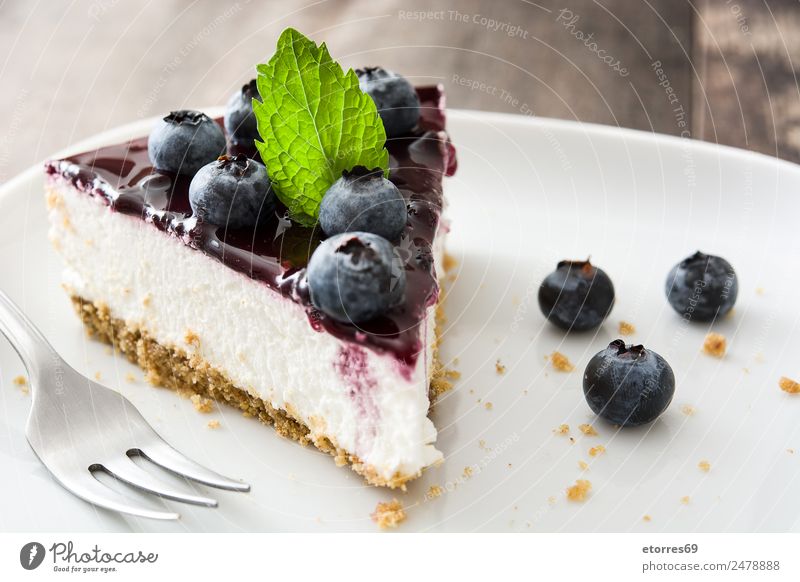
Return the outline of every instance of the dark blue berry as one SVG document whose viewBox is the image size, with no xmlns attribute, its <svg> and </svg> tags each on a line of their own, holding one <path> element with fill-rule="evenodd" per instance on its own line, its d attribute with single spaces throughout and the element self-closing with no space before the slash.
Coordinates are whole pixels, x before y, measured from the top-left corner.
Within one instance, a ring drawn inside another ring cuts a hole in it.
<svg viewBox="0 0 800 582">
<path fill-rule="evenodd" d="M 707 255 L 698 251 L 673 267 L 668 276 L 665 287 L 668 300 L 674 310 L 688 320 L 706 322 L 725 315 L 733 308 L 738 294 L 738 283 L 736 274 L 729 262 L 719 256 Z"/>
<path fill-rule="evenodd" d="M 253 227 L 261 220 L 272 216 L 275 208 L 275 199 L 265 166 L 240 154 L 235 157 L 223 156 L 201 168 L 192 179 L 189 188 L 189 199 L 194 215 L 211 224 L 233 228 Z"/>
<path fill-rule="evenodd" d="M 397 74 L 380 67 L 367 67 L 355 71 L 359 79 L 361 90 L 369 95 L 375 103 L 383 123 L 387 136 L 392 137 L 406 134 L 415 128 L 420 117 L 420 104 L 418 96 L 414 88 L 408 80 Z"/>
<path fill-rule="evenodd" d="M 639 345 L 626 345 L 623 340 L 618 339 L 610 343 L 608 347 L 594 356 L 587 365 L 583 380 L 584 395 L 591 409 L 601 417 L 619 426 L 635 426 L 651 422 L 666 410 L 673 398 L 675 387 L 675 377 L 669 364 L 658 354 Z"/>
<path fill-rule="evenodd" d="M 224 127 L 234 143 L 250 143 L 256 139 L 260 139 L 252 104 L 253 99 L 261 100 L 258 92 L 256 80 L 253 79 L 230 97 L 226 107 L 224 118 Z"/>
<path fill-rule="evenodd" d="M 357 167 L 349 172 L 345 172 L 328 190 L 321 201 L 319 219 L 322 229 L 328 236 L 353 231 L 371 232 L 390 240 L 396 240 L 406 225 L 407 215 L 406 202 L 399 190 L 392 182 L 384 178 L 381 169 L 371 170 L 361 167 Z"/>
<path fill-rule="evenodd" d="M 308 263 L 307 276 L 311 299 L 314 306 L 337 321 L 358 323 L 367 321 L 384 313 L 403 298 L 406 282 L 404 268 L 397 264 L 391 243 L 376 234 L 361 232 L 350 232 L 329 237 L 317 247 Z"/>
<path fill-rule="evenodd" d="M 224 133 L 218 124 L 205 114 L 197 111 L 181 110 L 172 112 L 159 121 L 148 138 L 148 151 L 151 162 L 157 169 L 190 176 L 194 175 L 201 167 L 212 161 L 225 152 L 226 144 Z"/>
<path fill-rule="evenodd" d="M 607 274 L 587 261 L 565 261 L 558 262 L 557 269 L 546 277 L 540 287 L 538 297 L 540 309 L 550 322 L 558 327 L 566 330 L 583 331 L 598 327 L 609 314 L 614 304 L 615 298 L 614 286 Z"/>
</svg>

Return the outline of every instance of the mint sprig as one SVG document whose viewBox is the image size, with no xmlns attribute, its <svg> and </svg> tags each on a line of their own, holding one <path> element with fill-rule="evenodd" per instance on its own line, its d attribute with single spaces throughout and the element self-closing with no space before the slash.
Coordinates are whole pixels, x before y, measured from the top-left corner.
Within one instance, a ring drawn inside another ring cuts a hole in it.
<svg viewBox="0 0 800 582">
<path fill-rule="evenodd" d="M 252 100 L 261 140 L 256 145 L 267 168 L 275 193 L 288 209 L 293 220 L 307 226 L 316 224 L 322 197 L 333 182 L 340 178 L 343 171 L 358 166 L 383 169 L 388 176 L 388 152 L 385 147 L 386 133 L 372 98 L 360 90 L 357 76 L 352 69 L 345 72 L 331 57 L 324 43 L 319 46 L 296 30 L 288 28 L 280 35 L 276 52 L 267 64 L 258 64 L 257 85 L 262 101 Z"/>
</svg>

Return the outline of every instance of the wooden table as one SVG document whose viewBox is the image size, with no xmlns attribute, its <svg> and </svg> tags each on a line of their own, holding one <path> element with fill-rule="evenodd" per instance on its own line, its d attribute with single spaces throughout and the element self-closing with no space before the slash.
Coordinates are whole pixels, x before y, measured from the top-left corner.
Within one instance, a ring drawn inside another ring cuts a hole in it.
<svg viewBox="0 0 800 582">
<path fill-rule="evenodd" d="M 0 0 L 0 182 L 76 140 L 116 125 L 179 108 L 224 103 L 228 95 L 254 74 L 254 65 L 271 55 L 278 33 L 289 24 L 328 44 L 334 56 L 347 66 L 381 64 L 404 73 L 418 83 L 439 82 L 446 86 L 450 106 L 597 122 L 714 141 L 746 148 L 800 162 L 800 91 L 793 57 L 800 60 L 800 4 L 795 0 L 536 0 L 356 0 L 239 2 L 156 0 L 135 3 L 118 0 L 78 0 L 71 3 Z"/>
</svg>

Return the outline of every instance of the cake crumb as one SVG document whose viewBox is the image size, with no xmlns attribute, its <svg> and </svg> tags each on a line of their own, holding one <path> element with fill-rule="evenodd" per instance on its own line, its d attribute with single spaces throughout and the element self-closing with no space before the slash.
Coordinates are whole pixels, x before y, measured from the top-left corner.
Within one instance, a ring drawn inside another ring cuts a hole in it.
<svg viewBox="0 0 800 582">
<path fill-rule="evenodd" d="M 96 371 L 94 375 L 94 378 L 98 381 L 100 381 L 102 379 L 102 375 L 100 371 Z"/>
<path fill-rule="evenodd" d="M 20 375 L 13 378 L 12 382 L 16 385 L 23 394 L 29 394 L 29 389 L 28 385 L 27 380 L 24 376 Z"/>
<path fill-rule="evenodd" d="M 687 404 L 685 404 L 681 406 L 681 411 L 684 415 L 688 416 L 692 416 L 695 414 L 696 410 L 694 406 Z"/>
<path fill-rule="evenodd" d="M 217 420 L 210 420 L 207 424 L 207 428 L 214 430 L 219 428 L 221 425 L 219 421 Z"/>
<path fill-rule="evenodd" d="M 595 457 L 599 455 L 603 454 L 607 451 L 603 445 L 598 445 L 589 449 L 589 454 L 591 457 Z"/>
<path fill-rule="evenodd" d="M 757 287 L 756 290 L 755 289 L 757 295 L 764 295 L 765 291 L 763 287 Z"/>
<path fill-rule="evenodd" d="M 130 373 L 126 373 L 125 378 L 125 380 L 129 383 L 134 383 L 136 382 L 136 378 L 135 375 L 129 372 Z"/>
<path fill-rule="evenodd" d="M 581 502 L 585 500 L 591 488 L 591 483 L 587 480 L 580 479 L 575 481 L 575 485 L 571 486 L 567 489 L 567 499 L 571 501 Z"/>
<path fill-rule="evenodd" d="M 624 321 L 620 321 L 618 330 L 620 335 L 627 336 L 634 334 L 637 331 L 634 325 L 628 322 Z"/>
<path fill-rule="evenodd" d="M 792 454 L 796 453 L 794 452 L 796 451 L 792 448 L 788 448 L 790 449 L 787 449 L 787 453 Z"/>
<path fill-rule="evenodd" d="M 711 332 L 705 338 L 703 346 L 703 352 L 714 357 L 721 358 L 726 354 L 727 342 L 725 336 L 717 333 Z"/>
<path fill-rule="evenodd" d="M 558 351 L 554 351 L 549 357 L 552 367 L 556 370 L 563 372 L 570 372 L 574 370 L 574 365 L 570 361 L 568 357 Z"/>
<path fill-rule="evenodd" d="M 555 496 L 549 496 L 547 500 L 548 502 L 548 504 L 553 505 L 555 504 L 557 500 Z"/>
<path fill-rule="evenodd" d="M 445 253 L 443 259 L 443 267 L 444 271 L 449 271 L 453 269 L 458 263 L 454 256 L 448 253 Z"/>
<path fill-rule="evenodd" d="M 496 372 L 498 375 L 502 375 L 506 373 L 506 368 L 500 361 L 500 359 L 497 359 L 495 366 Z"/>
<path fill-rule="evenodd" d="M 471 478 L 473 475 L 473 471 L 472 467 L 468 466 L 465 466 L 463 470 L 463 476 L 466 478 Z"/>
<path fill-rule="evenodd" d="M 559 435 L 568 435 L 570 431 L 570 428 L 568 424 L 561 424 L 558 428 L 554 429 L 554 433 L 555 433 Z"/>
<path fill-rule="evenodd" d="M 486 443 L 486 441 L 482 439 L 481 438 L 478 442 L 478 444 L 479 448 L 484 449 L 485 449 Z"/>
<path fill-rule="evenodd" d="M 373 521 L 382 529 L 395 528 L 406 519 L 406 514 L 400 503 L 396 498 L 389 502 L 379 502 L 376 506 L 375 510 L 371 515 Z"/>
<path fill-rule="evenodd" d="M 486 402 L 484 405 L 485 409 L 490 411 L 491 409 L 492 411 L 493 406 L 492 402 Z"/>
<path fill-rule="evenodd" d="M 441 486 L 437 485 L 431 485 L 428 490 L 426 496 L 427 499 L 432 499 L 441 496 L 444 490 Z"/>
<path fill-rule="evenodd" d="M 680 503 L 686 505 L 688 505 L 690 502 L 690 497 L 688 496 L 684 496 L 680 498 Z"/>
<path fill-rule="evenodd" d="M 197 411 L 203 413 L 210 413 L 213 409 L 213 400 L 202 396 L 198 394 L 194 394 L 189 398 Z"/>
<path fill-rule="evenodd" d="M 589 436 L 598 436 L 599 433 L 597 431 L 591 424 L 580 424 L 579 429 L 584 435 Z"/>
<path fill-rule="evenodd" d="M 199 347 L 200 343 L 200 338 L 195 332 L 188 328 L 184 336 L 184 342 L 195 347 Z"/>
<path fill-rule="evenodd" d="M 779 381 L 779 385 L 781 389 L 785 392 L 792 394 L 796 394 L 800 393 L 800 383 L 791 379 L 787 377 L 781 377 Z"/>
<path fill-rule="evenodd" d="M 584 471 L 588 470 L 589 466 L 585 461 L 581 460 L 578 462 L 579 468 L 583 471 Z"/>
<path fill-rule="evenodd" d="M 709 461 L 705 460 L 701 460 L 698 464 L 698 468 L 702 471 L 705 472 L 709 472 L 711 467 L 711 465 Z"/>
<path fill-rule="evenodd" d="M 644 522 L 649 522 L 652 520 L 651 516 L 646 514 L 647 515 L 644 515 L 642 519 L 643 519 Z"/>
</svg>

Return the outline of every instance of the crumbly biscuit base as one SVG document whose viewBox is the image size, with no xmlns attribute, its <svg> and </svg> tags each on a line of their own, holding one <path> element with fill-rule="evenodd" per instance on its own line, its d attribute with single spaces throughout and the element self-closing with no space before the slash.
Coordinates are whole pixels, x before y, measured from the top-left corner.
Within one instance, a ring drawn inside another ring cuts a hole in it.
<svg viewBox="0 0 800 582">
<path fill-rule="evenodd" d="M 406 483 L 420 476 L 421 472 L 406 474 L 397 473 L 388 479 L 380 475 L 373 466 L 364 463 L 355 455 L 337 446 L 334 439 L 318 433 L 313 435 L 309 427 L 289 411 L 275 408 L 268 402 L 235 385 L 221 372 L 196 355 L 189 355 L 179 347 L 162 345 L 149 336 L 146 331 L 113 317 L 106 305 L 71 295 L 73 305 L 90 335 L 111 345 L 144 370 L 149 382 L 172 389 L 184 394 L 199 394 L 241 409 L 246 416 L 256 417 L 265 424 L 273 426 L 279 435 L 298 441 L 302 445 L 312 444 L 320 450 L 333 456 L 337 466 L 348 465 L 371 485 L 405 489 Z M 438 355 L 439 334 L 443 317 L 442 301 L 437 307 L 437 321 L 430 389 L 431 402 L 440 394 L 449 389 L 448 372 L 440 363 Z"/>
</svg>

